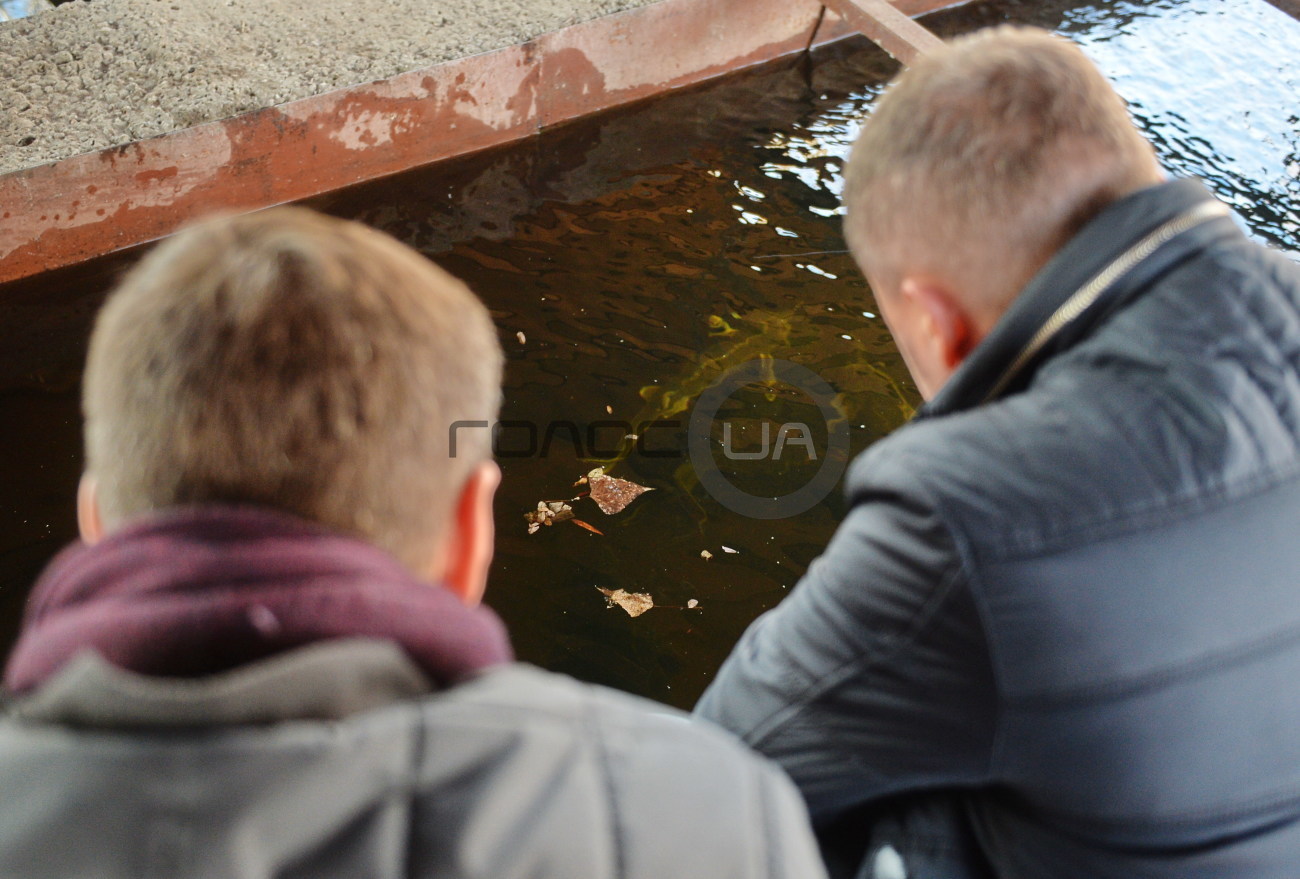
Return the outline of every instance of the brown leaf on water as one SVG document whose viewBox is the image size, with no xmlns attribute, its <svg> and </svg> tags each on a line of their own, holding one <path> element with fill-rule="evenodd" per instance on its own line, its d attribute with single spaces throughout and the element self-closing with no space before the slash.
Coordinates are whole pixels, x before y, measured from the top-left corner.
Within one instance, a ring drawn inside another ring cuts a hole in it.
<svg viewBox="0 0 1300 879">
<path fill-rule="evenodd" d="M 653 489 L 630 481 L 605 475 L 599 467 L 591 471 L 578 482 L 584 481 L 589 485 L 590 495 L 605 515 L 613 515 L 622 511 L 634 500 L 642 494 Z"/>
<path fill-rule="evenodd" d="M 573 517 L 570 521 L 574 524 L 591 532 L 598 535 L 604 536 L 602 531 L 582 520 Z"/>
<path fill-rule="evenodd" d="M 596 587 L 605 596 L 610 607 L 617 605 L 627 612 L 629 616 L 634 618 L 653 608 L 654 604 L 652 597 L 648 594 L 642 593 L 630 593 L 623 589 L 612 590 Z"/>
</svg>

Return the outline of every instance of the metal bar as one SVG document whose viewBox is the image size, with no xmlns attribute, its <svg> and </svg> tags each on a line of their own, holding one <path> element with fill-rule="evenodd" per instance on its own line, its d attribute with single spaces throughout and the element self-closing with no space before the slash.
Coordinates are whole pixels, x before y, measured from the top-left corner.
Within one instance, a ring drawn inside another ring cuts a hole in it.
<svg viewBox="0 0 1300 879">
<path fill-rule="evenodd" d="M 942 41 L 923 26 L 917 23 L 885 0 L 824 0 L 825 4 L 837 13 L 849 24 L 879 45 L 902 64 L 909 65 L 919 56 L 942 46 Z"/>
</svg>

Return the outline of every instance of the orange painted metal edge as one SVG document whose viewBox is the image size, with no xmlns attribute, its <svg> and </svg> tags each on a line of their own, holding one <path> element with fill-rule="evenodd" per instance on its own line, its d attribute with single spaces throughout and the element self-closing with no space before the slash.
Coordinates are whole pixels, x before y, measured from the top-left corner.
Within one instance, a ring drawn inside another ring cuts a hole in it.
<svg viewBox="0 0 1300 879">
<path fill-rule="evenodd" d="M 543 128 L 788 54 L 853 32 L 832 14 L 820 25 L 823 5 L 813 0 L 664 0 L 635 10 L 579 24 L 518 45 L 89 154 L 0 176 L 0 284 L 167 236 L 192 218 L 217 210 L 247 211 L 300 199 L 532 135 Z M 953 4 L 951 0 L 903 0 L 913 14 Z"/>
</svg>

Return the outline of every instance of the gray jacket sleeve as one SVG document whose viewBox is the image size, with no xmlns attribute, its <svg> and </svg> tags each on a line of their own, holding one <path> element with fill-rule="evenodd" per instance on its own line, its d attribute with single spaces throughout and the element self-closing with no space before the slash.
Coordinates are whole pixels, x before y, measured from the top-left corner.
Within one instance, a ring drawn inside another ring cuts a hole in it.
<svg viewBox="0 0 1300 879">
<path fill-rule="evenodd" d="M 825 551 L 783 603 L 757 620 L 746 632 L 695 709 L 698 715 L 733 731 L 755 749 L 782 765 L 806 797 L 814 821 L 821 824 L 852 807 L 911 790 L 970 786 L 986 779 L 996 733 L 996 697 L 987 644 L 957 547 L 939 515 L 915 483 L 903 485 L 907 469 L 882 467 L 900 478 L 852 480 L 851 511 Z"/>
</svg>

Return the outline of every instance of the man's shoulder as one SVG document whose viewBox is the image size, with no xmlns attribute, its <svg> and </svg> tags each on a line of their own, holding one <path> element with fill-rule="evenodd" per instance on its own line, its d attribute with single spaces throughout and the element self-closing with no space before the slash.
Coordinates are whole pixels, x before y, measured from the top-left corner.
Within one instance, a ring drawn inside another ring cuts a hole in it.
<svg viewBox="0 0 1300 879">
<path fill-rule="evenodd" d="M 570 848 L 603 850 L 611 841 L 628 875 L 773 876 L 820 877 L 822 870 L 802 800 L 787 777 L 773 764 L 743 747 L 730 733 L 659 704 L 524 665 L 501 666 L 419 704 L 425 723 L 425 758 L 416 773 L 427 796 L 423 807 L 441 818 L 431 823 L 450 828 L 466 822 L 502 827 L 545 827 L 549 839 L 571 838 Z M 449 843 L 468 853 L 472 835 L 459 831 Z M 464 791 L 465 803 L 452 804 L 447 791 Z M 476 818 L 465 818 L 470 805 Z"/>
<path fill-rule="evenodd" d="M 445 690 L 388 701 L 342 717 L 302 717 L 263 724 L 97 730 L 13 717 L 0 721 L 0 785 L 24 783 L 38 768 L 50 790 L 79 790 L 80 800 L 92 814 L 83 836 L 129 822 L 184 793 L 191 813 L 205 829 L 195 831 L 195 851 L 212 864 L 226 863 L 235 843 L 220 830 L 241 814 L 269 815 L 283 838 L 258 840 L 265 858 L 300 860 L 316 850 L 305 840 L 331 840 L 357 851 L 371 845 L 382 855 L 390 844 L 378 825 L 344 829 L 358 815 L 381 815 L 380 803 L 406 817 L 406 850 L 440 876 L 532 875 L 652 877 L 665 875 L 814 877 L 822 872 L 800 795 L 774 765 L 746 750 L 730 735 L 676 710 L 524 665 L 501 665 Z M 55 801 L 36 804 L 43 811 L 28 823 L 36 830 L 20 839 L 0 831 L 0 866 L 6 843 L 19 859 L 54 842 L 69 806 Z M 17 801 L 4 808 L 26 813 L 37 807 Z M 310 801 L 284 791 L 315 791 Z M 125 783 L 148 774 L 147 787 Z M 332 841 L 320 851 L 339 852 Z"/>
<path fill-rule="evenodd" d="M 508 775 L 512 764 L 524 766 L 528 775 L 549 764 L 553 778 L 601 778 L 600 786 L 630 814 L 659 815 L 684 808 L 701 820 L 733 823 L 711 814 L 714 809 L 731 810 L 733 819 L 763 803 L 780 811 L 796 808 L 803 822 L 800 803 L 787 778 L 776 765 L 747 748 L 731 732 L 662 704 L 518 663 L 494 668 L 446 692 L 428 697 L 420 704 L 427 738 L 437 749 L 428 751 L 432 762 L 425 768 L 434 775 L 456 772 L 462 760 L 494 762 Z M 736 826 L 759 826 L 767 820 L 754 811 Z M 736 812 L 738 802 L 748 796 L 752 805 Z"/>
<path fill-rule="evenodd" d="M 1146 515 L 1207 493 L 1223 474 L 1224 440 L 1185 428 L 1208 404 L 1190 395 L 1180 377 L 1155 370 L 1137 376 L 1107 364 L 1081 363 L 1063 368 L 1026 392 L 968 410 L 917 421 L 880 442 L 854 462 L 846 484 L 851 504 L 883 499 L 929 510 L 975 554 L 986 557 L 1044 551 L 1076 543 L 1083 536 L 1124 529 L 1131 515 Z"/>
<path fill-rule="evenodd" d="M 494 729 L 510 731 L 513 736 L 568 737 L 612 751 L 647 754 L 650 749 L 690 752 L 692 762 L 710 763 L 716 768 L 704 772 L 771 771 L 771 765 L 741 745 L 733 735 L 713 725 L 695 720 L 683 711 L 653 701 L 522 663 L 494 667 L 447 691 L 427 697 L 421 704 L 422 711 L 436 727 L 461 726 L 488 734 Z M 674 773 L 675 766 L 663 766 L 663 772 Z"/>
</svg>

